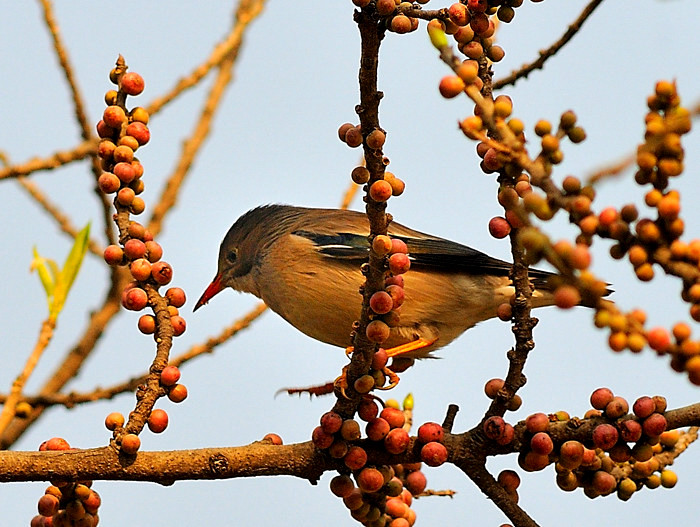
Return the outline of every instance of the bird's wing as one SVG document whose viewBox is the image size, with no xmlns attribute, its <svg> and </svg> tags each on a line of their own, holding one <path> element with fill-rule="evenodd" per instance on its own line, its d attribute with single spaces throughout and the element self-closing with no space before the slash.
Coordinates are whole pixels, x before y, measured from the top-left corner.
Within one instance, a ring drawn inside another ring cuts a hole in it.
<svg viewBox="0 0 700 527">
<path fill-rule="evenodd" d="M 436 237 L 415 237 L 391 233 L 392 237 L 402 239 L 407 245 L 411 266 L 432 268 L 437 271 L 447 273 L 489 274 L 499 276 L 507 276 L 513 264 L 489 256 L 484 253 L 461 244 Z M 358 265 L 367 259 L 370 246 L 366 235 L 350 233 L 322 234 L 301 230 L 291 233 L 311 240 L 320 253 L 329 257 L 351 261 L 358 261 Z M 530 268 L 529 275 L 538 289 L 547 289 L 547 279 L 553 274 L 545 271 Z"/>
</svg>

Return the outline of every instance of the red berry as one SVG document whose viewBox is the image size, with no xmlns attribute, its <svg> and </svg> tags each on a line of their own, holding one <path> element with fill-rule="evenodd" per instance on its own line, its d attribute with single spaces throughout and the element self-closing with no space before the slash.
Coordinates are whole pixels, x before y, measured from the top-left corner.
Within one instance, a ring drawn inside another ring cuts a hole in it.
<svg viewBox="0 0 700 527">
<path fill-rule="evenodd" d="M 130 263 L 130 270 L 132 275 L 135 280 L 142 282 L 148 280 L 151 274 L 151 266 L 153 265 L 144 258 L 138 258 Z"/>
<path fill-rule="evenodd" d="M 448 454 L 446 447 L 442 444 L 437 442 L 429 442 L 422 447 L 421 452 L 421 460 L 429 466 L 434 467 L 440 466 L 442 464 L 447 460 Z"/>
<path fill-rule="evenodd" d="M 186 300 L 186 296 L 184 290 L 178 287 L 171 287 L 166 291 L 165 296 L 167 300 L 169 305 L 179 308 L 185 304 Z"/>
<path fill-rule="evenodd" d="M 329 411 L 322 415 L 320 419 L 320 424 L 324 432 L 328 434 L 333 434 L 339 431 L 343 423 L 343 419 L 337 412 Z"/>
<path fill-rule="evenodd" d="M 592 435 L 592 439 L 596 447 L 604 450 L 608 450 L 614 446 L 617 443 L 619 434 L 617 430 L 613 425 L 607 424 L 601 424 L 594 429 Z"/>
<path fill-rule="evenodd" d="M 136 96 L 142 93 L 145 87 L 145 82 L 142 76 L 137 73 L 133 72 L 127 72 L 122 76 L 120 80 L 121 90 L 125 92 L 128 95 Z"/>
<path fill-rule="evenodd" d="M 384 314 L 389 312 L 394 306 L 392 298 L 390 294 L 384 291 L 378 291 L 374 293 L 370 299 L 370 306 L 373 311 L 378 314 Z"/>
<path fill-rule="evenodd" d="M 358 407 L 358 417 L 364 421 L 369 422 L 377 416 L 379 411 L 378 406 L 371 398 L 363 398 L 360 403 Z"/>
<path fill-rule="evenodd" d="M 185 332 L 186 328 L 186 322 L 184 318 L 178 315 L 170 317 L 171 324 L 173 328 L 174 336 L 180 336 Z"/>
<path fill-rule="evenodd" d="M 396 275 L 404 274 L 409 270 L 410 266 L 410 260 L 407 254 L 401 253 L 395 253 L 390 256 L 389 261 L 389 268 L 392 273 Z"/>
<path fill-rule="evenodd" d="M 114 105 L 106 107 L 103 113 L 103 121 L 105 125 L 114 129 L 118 131 L 122 124 L 126 122 L 127 118 L 125 112 L 121 107 Z"/>
<path fill-rule="evenodd" d="M 384 348 L 379 348 L 374 354 L 372 359 L 371 368 L 375 370 L 381 370 L 386 367 L 388 360 L 388 354 Z"/>
<path fill-rule="evenodd" d="M 412 23 L 410 18 L 402 14 L 400 14 L 395 16 L 391 19 L 390 26 L 391 31 L 400 34 L 404 34 L 410 32 L 412 29 Z"/>
<path fill-rule="evenodd" d="M 367 456 L 366 452 L 363 448 L 356 446 L 351 446 L 348 451 L 347 455 L 342 459 L 345 465 L 352 470 L 358 470 L 366 464 L 367 460 Z"/>
<path fill-rule="evenodd" d="M 350 494 L 355 488 L 354 484 L 351 478 L 346 474 L 336 476 L 331 480 L 330 485 L 330 489 L 333 494 L 339 497 L 344 498 Z"/>
<path fill-rule="evenodd" d="M 108 430 L 113 431 L 118 428 L 123 426 L 125 422 L 125 418 L 121 413 L 117 412 L 111 412 L 105 419 L 105 426 Z"/>
<path fill-rule="evenodd" d="M 146 240 L 145 242 L 147 253 L 147 257 L 150 262 L 154 263 L 161 259 L 163 252 L 162 248 L 157 242 L 150 240 Z"/>
<path fill-rule="evenodd" d="M 545 432 L 537 432 L 531 439 L 530 444 L 532 451 L 538 454 L 545 455 L 549 455 L 553 451 L 554 445 L 552 440 L 550 436 Z"/>
<path fill-rule="evenodd" d="M 563 309 L 569 309 L 579 304 L 581 300 L 580 293 L 576 287 L 569 285 L 563 285 L 556 288 L 554 292 L 554 301 L 555 305 Z"/>
<path fill-rule="evenodd" d="M 490 439 L 497 439 L 504 434 L 506 422 L 502 417 L 498 416 L 492 416 L 487 419 L 483 424 L 483 429 L 486 436 Z"/>
<path fill-rule="evenodd" d="M 386 181 L 382 180 L 376 180 L 370 187 L 369 192 L 369 196 L 375 201 L 380 202 L 384 202 L 388 200 L 392 195 L 392 188 L 390 184 Z"/>
<path fill-rule="evenodd" d="M 378 320 L 374 320 L 368 324 L 366 330 L 366 334 L 367 338 L 373 342 L 381 343 L 385 341 L 389 338 L 390 334 L 390 329 L 388 325 L 382 321 Z"/>
<path fill-rule="evenodd" d="M 590 402 L 593 408 L 600 410 L 604 410 L 614 397 L 613 393 L 610 389 L 606 388 L 598 388 L 591 394 L 590 398 Z"/>
<path fill-rule="evenodd" d="M 511 470 L 504 470 L 499 473 L 497 479 L 498 483 L 505 489 L 510 492 L 515 491 L 519 487 L 520 483 L 520 479 L 518 475 L 515 471 Z"/>
<path fill-rule="evenodd" d="M 138 239 L 129 239 L 124 245 L 124 252 L 127 258 L 131 260 L 134 260 L 142 258 L 146 255 L 147 250 L 144 242 Z"/>
<path fill-rule="evenodd" d="M 603 470 L 598 470 L 593 475 L 591 481 L 591 485 L 597 494 L 601 495 L 605 495 L 609 494 L 615 490 L 617 482 L 613 475 Z"/>
<path fill-rule="evenodd" d="M 312 441 L 315 447 L 319 449 L 325 449 L 329 447 L 333 443 L 334 439 L 333 434 L 327 433 L 321 426 L 317 426 L 312 433 Z"/>
<path fill-rule="evenodd" d="M 168 415 L 164 410 L 160 409 L 154 409 L 151 413 L 148 419 L 147 423 L 150 430 L 154 433 L 160 433 L 164 431 L 167 427 L 168 423 Z"/>
<path fill-rule="evenodd" d="M 479 13 L 471 18 L 469 26 L 477 35 L 483 36 L 489 31 L 490 27 L 490 23 L 488 18 L 484 13 Z"/>
<path fill-rule="evenodd" d="M 582 464 L 586 450 L 580 442 L 571 440 L 563 443 L 560 448 L 560 456 L 559 463 L 569 470 L 573 470 Z"/>
<path fill-rule="evenodd" d="M 504 385 L 504 380 L 502 379 L 495 378 L 488 381 L 485 385 L 484 389 L 485 393 L 490 399 L 494 399 L 499 391 Z"/>
<path fill-rule="evenodd" d="M 140 122 L 132 122 L 127 126 L 126 131 L 127 135 L 133 137 L 137 141 L 138 145 L 143 145 L 149 142 L 150 138 L 150 132 L 147 126 Z"/>
<path fill-rule="evenodd" d="M 98 185 L 101 191 L 107 194 L 111 194 L 118 191 L 120 187 L 121 183 L 120 179 L 115 174 L 108 172 L 103 172 L 98 179 Z"/>
<path fill-rule="evenodd" d="M 345 140 L 346 144 L 352 148 L 355 148 L 361 145 L 363 140 L 361 130 L 359 126 L 357 127 L 352 127 L 346 131 L 344 142 Z"/>
<path fill-rule="evenodd" d="M 116 177 L 122 182 L 126 184 L 130 183 L 134 180 L 136 176 L 136 172 L 133 166 L 130 162 L 120 162 L 115 165 L 113 170 Z"/>
<path fill-rule="evenodd" d="M 147 334 L 154 334 L 156 327 L 156 322 L 155 318 L 151 315 L 142 315 L 139 319 L 137 324 L 138 328 L 142 333 Z"/>
<path fill-rule="evenodd" d="M 499 239 L 504 238 L 509 235 L 511 230 L 511 226 L 505 218 L 499 216 L 491 219 L 488 225 L 489 232 L 494 238 Z"/>
<path fill-rule="evenodd" d="M 368 422 L 365 429 L 368 439 L 375 441 L 379 441 L 384 439 L 391 429 L 389 424 L 384 418 L 377 417 Z"/>
<path fill-rule="evenodd" d="M 427 485 L 427 480 L 425 476 L 422 471 L 418 470 L 412 472 L 406 476 L 404 485 L 409 492 L 414 496 L 422 493 L 425 489 Z"/>
<path fill-rule="evenodd" d="M 376 5 L 377 13 L 382 16 L 388 15 L 394 12 L 396 5 L 394 0 L 377 0 Z"/>
<path fill-rule="evenodd" d="M 465 88 L 465 84 L 463 80 L 459 77 L 455 75 L 450 75 L 442 78 L 439 84 L 439 90 L 441 95 L 446 98 L 453 98 L 460 94 Z"/>
<path fill-rule="evenodd" d="M 468 0 L 467 5 L 471 12 L 480 13 L 484 13 L 488 7 L 488 0 Z"/>
<path fill-rule="evenodd" d="M 651 397 L 643 396 L 638 398 L 633 405 L 633 413 L 639 418 L 643 419 L 649 416 L 656 411 L 656 405 L 654 401 Z"/>
<path fill-rule="evenodd" d="M 132 455 L 137 453 L 140 447 L 141 443 L 139 437 L 135 434 L 127 434 L 121 437 L 121 451 L 127 454 Z"/>
<path fill-rule="evenodd" d="M 134 149 L 129 146 L 122 144 L 115 148 L 113 156 L 115 162 L 121 162 L 132 163 L 134 156 Z"/>
<path fill-rule="evenodd" d="M 450 6 L 448 11 L 449 15 L 451 21 L 458 26 L 465 26 L 469 21 L 470 17 L 469 13 L 464 5 L 460 3 L 455 3 Z"/>
<path fill-rule="evenodd" d="M 407 431 L 402 428 L 391 429 L 384 439 L 384 446 L 387 451 L 392 454 L 400 454 L 407 450 L 410 440 L 410 438 Z"/>
<path fill-rule="evenodd" d="M 380 149 L 384 145 L 386 137 L 385 133 L 383 131 L 376 129 L 369 133 L 366 139 L 367 144 L 370 148 L 375 149 Z"/>
<path fill-rule="evenodd" d="M 109 245 L 104 252 L 104 258 L 106 263 L 110 265 L 121 265 L 123 261 L 124 257 L 124 253 L 121 247 L 117 245 Z"/>
<path fill-rule="evenodd" d="M 650 437 L 658 437 L 665 431 L 667 427 L 667 423 L 666 419 L 662 414 L 658 413 L 653 413 L 643 421 L 642 426 L 644 434 Z"/>
<path fill-rule="evenodd" d="M 398 497 L 394 497 L 386 500 L 385 513 L 392 518 L 402 519 L 408 510 L 408 506 Z M 390 527 L 392 524 L 386 524 Z"/>
<path fill-rule="evenodd" d="M 417 437 L 418 441 L 422 443 L 437 442 L 442 442 L 444 438 L 444 431 L 441 425 L 437 423 L 433 422 L 427 422 L 420 426 L 417 432 Z"/>
<path fill-rule="evenodd" d="M 370 493 L 377 492 L 384 484 L 384 479 L 380 471 L 374 468 L 364 467 L 356 477 L 359 488 L 364 492 Z"/>
<path fill-rule="evenodd" d="M 125 291 L 122 295 L 122 305 L 127 309 L 134 311 L 139 311 L 143 309 L 147 306 L 148 300 L 147 293 L 142 288 L 135 287 Z"/>
<path fill-rule="evenodd" d="M 642 433 L 642 425 L 637 421 L 633 419 L 629 419 L 623 421 L 618 424 L 619 429 L 621 438 L 626 442 L 634 442 L 638 441 L 641 437 Z"/>
<path fill-rule="evenodd" d="M 405 423 L 405 414 L 400 410 L 396 408 L 386 407 L 380 412 L 380 417 L 387 421 L 391 428 L 398 428 L 402 427 Z"/>
<path fill-rule="evenodd" d="M 661 354 L 668 351 L 671 345 L 671 338 L 669 333 L 664 327 L 657 327 L 650 329 L 647 333 L 647 339 L 650 347 Z"/>
<path fill-rule="evenodd" d="M 606 406 L 604 411 L 606 416 L 612 419 L 617 419 L 627 414 L 629 410 L 629 405 L 625 399 L 616 395 Z"/>
<path fill-rule="evenodd" d="M 56 496 L 49 494 L 45 494 L 39 499 L 38 504 L 38 510 L 39 514 L 45 517 L 52 517 L 58 512 L 59 508 L 59 500 Z"/>
<path fill-rule="evenodd" d="M 405 297 L 405 292 L 403 287 L 395 284 L 390 284 L 385 287 L 385 291 L 391 296 L 393 309 L 397 309 L 404 303 Z"/>
<path fill-rule="evenodd" d="M 152 267 L 152 274 L 154 281 L 160 285 L 165 285 L 169 283 L 172 279 L 173 270 L 171 266 L 167 262 L 159 261 L 154 263 Z"/>
<path fill-rule="evenodd" d="M 188 394 L 187 388 L 181 384 L 176 384 L 170 389 L 168 393 L 168 397 L 171 401 L 175 403 L 179 403 L 183 401 L 187 398 Z"/>
<path fill-rule="evenodd" d="M 515 433 L 514 427 L 510 424 L 506 423 L 504 427 L 503 432 L 500 437 L 496 438 L 496 442 L 501 445 L 506 445 L 511 443 L 514 439 Z"/>
<path fill-rule="evenodd" d="M 179 369 L 175 366 L 167 366 L 161 371 L 160 381 L 163 386 L 172 386 L 176 384 L 180 378 L 181 374 Z"/>
<path fill-rule="evenodd" d="M 116 135 L 117 131 L 116 129 L 109 126 L 102 119 L 96 124 L 96 129 L 97 133 L 100 138 L 112 138 Z"/>
<path fill-rule="evenodd" d="M 531 433 L 535 434 L 539 432 L 546 432 L 549 426 L 549 419 L 547 415 L 543 413 L 536 413 L 529 416 L 525 419 L 525 426 L 527 430 Z"/>
<path fill-rule="evenodd" d="M 126 207 L 131 206 L 135 198 L 135 193 L 133 189 L 126 187 L 128 188 L 123 188 L 118 191 L 117 196 L 117 202 L 121 205 Z"/>
</svg>

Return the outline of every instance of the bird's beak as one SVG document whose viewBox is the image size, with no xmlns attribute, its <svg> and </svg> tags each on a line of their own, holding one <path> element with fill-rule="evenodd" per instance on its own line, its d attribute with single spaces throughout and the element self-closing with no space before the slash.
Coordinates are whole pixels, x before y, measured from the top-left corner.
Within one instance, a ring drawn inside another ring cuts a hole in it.
<svg viewBox="0 0 700 527">
<path fill-rule="evenodd" d="M 217 274 L 213 280 L 207 288 L 199 299 L 193 310 L 194 312 L 202 306 L 206 304 L 217 294 L 225 288 L 222 284 L 222 274 Z"/>
</svg>

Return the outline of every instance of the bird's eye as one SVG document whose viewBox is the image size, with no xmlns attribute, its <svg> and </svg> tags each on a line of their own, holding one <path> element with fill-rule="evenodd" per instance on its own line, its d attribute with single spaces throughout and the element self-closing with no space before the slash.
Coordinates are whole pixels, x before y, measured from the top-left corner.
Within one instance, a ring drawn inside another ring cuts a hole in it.
<svg viewBox="0 0 700 527">
<path fill-rule="evenodd" d="M 232 264 L 236 262 L 238 253 L 237 249 L 233 249 L 228 252 L 227 251 L 226 257 L 227 261 Z"/>
</svg>

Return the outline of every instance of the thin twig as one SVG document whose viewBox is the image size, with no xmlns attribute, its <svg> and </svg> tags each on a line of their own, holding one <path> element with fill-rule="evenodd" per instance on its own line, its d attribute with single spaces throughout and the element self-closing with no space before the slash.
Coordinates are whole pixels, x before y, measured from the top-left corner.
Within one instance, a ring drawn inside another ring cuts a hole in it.
<svg viewBox="0 0 700 527">
<path fill-rule="evenodd" d="M 91 139 L 83 142 L 70 150 L 66 150 L 58 151 L 45 158 L 33 158 L 19 165 L 11 165 L 0 169 L 0 180 L 8 178 L 14 178 L 28 175 L 36 171 L 45 170 L 52 170 L 63 166 L 74 161 L 82 160 L 96 153 L 97 139 Z"/>
<path fill-rule="evenodd" d="M 59 28 L 54 15 L 52 3 L 48 0 L 39 0 L 43 9 L 45 22 L 53 41 L 56 54 L 69 86 L 73 100 L 76 118 L 81 130 L 81 135 L 86 142 L 95 137 L 86 115 L 85 108 L 65 46 L 60 36 Z M 106 238 L 110 244 L 115 242 L 114 233 L 111 222 L 111 203 L 104 193 L 95 186 L 95 192 L 101 204 Z M 101 174 L 101 165 L 97 156 L 92 152 L 92 171 L 95 183 Z"/>
<path fill-rule="evenodd" d="M 70 63 L 67 51 L 59 33 L 59 28 L 54 15 L 52 3 L 48 0 L 40 0 L 44 15 L 45 22 L 53 41 L 55 51 L 61 67 L 63 71 L 71 93 L 75 110 L 75 115 L 81 130 L 81 135 L 86 142 L 93 137 L 90 124 L 85 112 L 85 108 L 78 84 L 75 79 L 73 68 Z"/>
<path fill-rule="evenodd" d="M 249 25 L 263 9 L 264 0 L 247 0 L 240 3 L 236 14 L 234 26 L 225 47 L 226 52 L 219 64 L 219 72 L 206 100 L 199 119 L 189 139 L 184 142 L 183 150 L 174 171 L 166 183 L 160 198 L 154 208 L 148 227 L 151 233 L 155 236 L 161 231 L 166 214 L 172 209 L 176 202 L 182 185 L 197 154 L 210 131 L 212 118 L 222 100 L 225 90 L 232 78 L 232 69 L 236 62 L 244 34 Z"/>
<path fill-rule="evenodd" d="M 509 85 L 514 84 L 518 79 L 527 77 L 532 71 L 542 68 L 547 60 L 556 54 L 562 47 L 568 43 L 581 28 L 583 24 L 592 14 L 597 7 L 602 4 L 603 0 L 591 0 L 574 22 L 570 25 L 562 36 L 547 49 L 539 52 L 539 57 L 532 63 L 523 65 L 520 69 L 513 72 L 505 78 L 497 80 L 493 84 L 493 89 L 497 90 Z"/>
<path fill-rule="evenodd" d="M 591 173 L 586 179 L 586 184 L 593 184 L 603 179 L 620 175 L 634 164 L 636 160 L 636 154 L 632 152 L 619 159 Z M 690 109 L 691 117 L 696 118 L 700 116 L 700 101 L 696 101 Z"/>
<path fill-rule="evenodd" d="M 152 115 L 156 113 L 186 90 L 195 86 L 215 67 L 220 67 L 222 63 L 232 53 L 236 54 L 241 43 L 242 37 L 247 25 L 261 12 L 264 5 L 264 0 L 258 1 L 244 0 L 239 5 L 236 24 L 224 40 L 216 46 L 208 58 L 188 75 L 179 79 L 174 87 L 167 93 L 159 97 L 146 106 L 148 113 Z M 239 21 L 242 25 L 238 25 Z"/>
<path fill-rule="evenodd" d="M 85 360 L 90 354 L 112 318 L 120 309 L 121 293 L 126 282 L 128 272 L 123 268 L 113 267 L 112 271 L 111 286 L 100 308 L 92 312 L 88 325 L 77 344 L 70 350 L 60 365 L 56 367 L 52 376 L 44 385 L 38 393 L 42 396 L 55 394 L 73 378 L 77 375 Z M 34 421 L 40 417 L 44 410 L 44 406 L 36 406 L 29 416 L 21 419 L 14 419 L 0 439 L 0 448 L 7 448 L 15 442 Z"/>
<path fill-rule="evenodd" d="M 17 181 L 28 193 L 56 222 L 61 230 L 70 236 L 75 239 L 79 231 L 73 225 L 69 217 L 61 211 L 59 207 L 49 199 L 43 191 L 33 182 L 21 176 Z M 88 242 L 88 250 L 101 258 L 103 254 L 103 249 L 96 240 L 90 238 Z"/>
<path fill-rule="evenodd" d="M 36 344 L 32 352 L 28 358 L 22 371 L 13 382 L 9 395 L 6 400 L 0 414 L 0 435 L 1 437 L 14 417 L 16 404 L 20 401 L 23 388 L 48 345 L 52 337 L 56 322 L 56 318 L 52 315 L 43 322 Z"/>
</svg>

